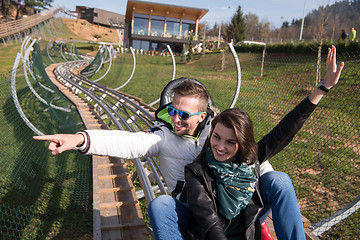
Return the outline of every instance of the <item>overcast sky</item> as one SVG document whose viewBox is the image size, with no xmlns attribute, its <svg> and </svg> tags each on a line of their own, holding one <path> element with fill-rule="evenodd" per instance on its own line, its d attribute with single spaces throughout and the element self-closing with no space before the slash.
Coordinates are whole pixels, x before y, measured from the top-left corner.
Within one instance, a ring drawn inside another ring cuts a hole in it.
<svg viewBox="0 0 360 240">
<path fill-rule="evenodd" d="M 255 14 L 262 20 L 267 20 L 275 27 L 280 27 L 283 22 L 288 20 L 290 23 L 293 18 L 302 18 L 303 16 L 305 5 L 305 15 L 315 9 L 324 4 L 332 4 L 339 0 L 240 0 L 236 1 L 232 0 L 163 0 L 152 0 L 148 2 L 162 3 L 199 8 L 204 8 L 210 11 L 203 17 L 201 21 L 207 21 L 211 27 L 216 23 L 228 23 L 240 4 L 245 15 L 250 12 Z M 125 15 L 127 0 L 54 0 L 53 5 L 63 7 L 74 12 L 76 6 L 84 6 L 97 8 L 123 14 Z"/>
</svg>

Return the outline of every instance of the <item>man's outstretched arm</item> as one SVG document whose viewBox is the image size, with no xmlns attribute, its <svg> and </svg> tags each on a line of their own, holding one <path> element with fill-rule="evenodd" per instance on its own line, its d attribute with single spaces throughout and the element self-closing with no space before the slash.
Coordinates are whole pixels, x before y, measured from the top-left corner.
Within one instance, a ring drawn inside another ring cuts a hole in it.
<svg viewBox="0 0 360 240">
<path fill-rule="evenodd" d="M 74 149 L 75 147 L 80 146 L 84 143 L 85 139 L 83 135 L 84 134 L 57 134 L 53 135 L 33 136 L 33 139 L 38 140 L 43 140 L 48 141 L 50 142 L 48 148 L 51 152 L 52 150 L 52 155 L 56 155 L 68 150 Z"/>
</svg>

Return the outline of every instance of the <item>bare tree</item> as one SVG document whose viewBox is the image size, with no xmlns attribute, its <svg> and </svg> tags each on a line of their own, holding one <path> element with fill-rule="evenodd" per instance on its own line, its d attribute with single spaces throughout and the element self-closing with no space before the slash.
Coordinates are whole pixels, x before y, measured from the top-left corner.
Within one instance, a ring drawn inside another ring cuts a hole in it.
<svg viewBox="0 0 360 240">
<path fill-rule="evenodd" d="M 16 15 L 15 20 L 18 20 L 20 15 L 21 1 L 22 0 L 17 0 L 16 5 L 17 5 L 16 8 Z"/>
<path fill-rule="evenodd" d="M 246 34 L 247 38 L 251 37 L 249 38 L 255 39 L 259 37 L 258 34 L 258 30 L 259 20 L 258 16 L 252 13 L 249 13 L 245 15 L 245 20 L 247 28 L 246 30 Z"/>
<path fill-rule="evenodd" d="M 315 38 L 317 42 L 318 46 L 317 47 L 317 66 L 316 79 L 316 83 L 320 82 L 321 74 L 321 57 L 322 47 L 325 39 L 326 31 L 327 29 L 326 24 L 329 18 L 329 14 L 327 12 L 329 5 L 325 5 L 325 0 L 323 1 L 323 5 L 319 8 L 320 14 L 320 19 L 318 28 L 318 32 L 315 34 Z"/>
<path fill-rule="evenodd" d="M 267 42 L 271 31 L 270 26 L 270 22 L 266 21 L 268 20 L 263 19 L 259 25 L 259 30 L 260 40 L 264 42 Z"/>
</svg>

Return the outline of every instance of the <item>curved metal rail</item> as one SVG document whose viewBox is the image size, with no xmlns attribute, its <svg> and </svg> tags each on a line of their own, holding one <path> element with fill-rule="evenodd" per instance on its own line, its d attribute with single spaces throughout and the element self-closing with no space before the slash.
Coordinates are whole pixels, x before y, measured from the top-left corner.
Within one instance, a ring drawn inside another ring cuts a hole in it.
<svg viewBox="0 0 360 240">
<path fill-rule="evenodd" d="M 49 42 L 48 42 L 46 50 L 48 58 L 49 58 L 52 63 L 56 63 L 55 62 L 50 55 L 49 50 L 50 46 L 52 42 L 50 39 Z"/>
<path fill-rule="evenodd" d="M 136 98 L 131 99 L 130 97 L 108 88 L 98 83 L 92 82 L 81 76 L 76 75 L 71 71 L 83 63 L 80 61 L 67 62 L 69 63 L 59 65 L 55 70 L 59 80 L 59 75 L 69 89 L 70 88 L 78 94 L 83 93 L 87 101 L 96 103 L 93 105 L 104 119 L 110 118 L 108 125 L 114 125 L 119 129 L 123 129 L 123 127 L 119 125 L 119 121 L 126 126 L 126 130 L 131 131 L 143 131 L 152 126 L 152 123 L 155 119 L 153 114 L 148 111 L 151 107 L 144 103 L 140 102 L 135 102 Z M 152 169 L 155 169 L 154 164 L 158 167 L 157 163 L 151 158 L 146 158 L 147 162 Z M 149 203 L 153 198 L 153 193 L 149 193 L 144 195 Z M 133 120 L 140 119 L 142 124 L 145 124 L 146 128 L 143 127 Z M 166 193 L 162 183 L 158 182 L 162 193 Z M 126 116 L 125 118 L 119 114 L 119 112 Z M 115 115 L 117 118 L 116 120 L 111 116 Z M 130 121 L 132 126 L 126 123 Z M 144 190 L 149 192 L 149 189 Z"/>
<path fill-rule="evenodd" d="M 176 64 L 174 56 L 171 48 L 170 45 L 167 45 L 167 47 L 170 53 L 172 59 L 173 67 L 173 73 L 171 81 L 175 79 L 176 71 Z M 160 100 L 160 96 L 158 99 L 148 104 L 151 106 L 152 106 L 159 102 Z"/>
<path fill-rule="evenodd" d="M 134 51 L 132 47 L 130 47 L 130 50 L 132 54 L 133 60 L 133 67 L 132 72 L 129 77 L 128 79 L 125 83 L 120 86 L 116 88 L 114 88 L 114 90 L 118 90 L 122 88 L 128 84 L 128 83 L 132 78 L 134 74 L 136 66 L 136 59 Z"/>
<path fill-rule="evenodd" d="M 104 78 L 109 72 L 111 68 L 113 60 L 114 49 L 112 45 L 108 46 L 104 46 L 104 48 L 108 54 L 109 58 L 107 59 L 106 55 L 104 58 L 106 60 L 102 60 L 103 65 L 104 64 L 109 62 L 109 65 L 106 71 L 102 76 L 95 80 L 92 81 L 95 82 L 96 82 Z M 102 65 L 101 63 L 100 67 Z"/>
<path fill-rule="evenodd" d="M 34 39 L 29 46 L 25 51 L 25 52 L 22 56 L 21 54 L 21 59 L 23 63 L 23 68 L 25 80 L 30 90 L 34 95 L 37 99 L 46 105 L 51 107 L 55 109 L 67 112 L 71 112 L 71 111 L 70 107 L 66 108 L 57 106 L 51 103 L 49 103 L 38 94 L 32 86 L 29 80 L 29 78 L 27 74 L 28 70 L 31 76 L 39 85 L 41 87 L 47 91 L 51 92 L 49 93 L 54 93 L 55 91 L 45 86 L 38 81 L 36 80 L 36 76 L 35 76 L 30 68 L 29 64 L 30 60 L 29 61 L 30 50 L 31 52 L 33 46 L 36 42 L 36 39 Z M 22 48 L 25 47 L 31 38 L 30 39 L 29 37 L 24 40 L 25 44 L 22 45 Z M 21 53 L 24 53 L 23 49 L 21 49 Z"/>
<path fill-rule="evenodd" d="M 66 46 L 66 43 L 61 43 L 60 48 L 60 53 L 62 57 L 66 62 L 69 61 L 65 56 L 64 57 L 63 50 L 64 46 Z"/>
<path fill-rule="evenodd" d="M 20 53 L 18 53 L 14 62 L 13 69 L 12 67 L 11 82 L 11 87 L 12 97 L 16 108 L 20 116 L 26 124 L 32 131 L 38 135 L 45 135 L 33 125 L 26 116 L 22 110 L 22 109 L 18 100 L 16 89 L 16 71 L 18 67 L 20 59 L 21 58 Z"/>
<path fill-rule="evenodd" d="M 236 52 L 233 46 L 233 43 L 230 43 L 228 44 L 234 58 L 236 66 L 237 76 L 237 86 L 234 95 L 233 99 L 229 107 L 229 108 L 233 108 L 234 107 L 236 103 L 240 92 L 241 82 L 241 72 L 240 63 Z"/>
</svg>

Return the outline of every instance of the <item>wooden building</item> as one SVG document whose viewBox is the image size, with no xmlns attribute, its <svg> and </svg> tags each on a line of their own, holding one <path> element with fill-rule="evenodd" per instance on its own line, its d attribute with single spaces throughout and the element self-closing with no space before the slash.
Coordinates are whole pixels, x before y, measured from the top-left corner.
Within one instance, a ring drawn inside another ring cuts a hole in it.
<svg viewBox="0 0 360 240">
<path fill-rule="evenodd" d="M 191 34 L 193 36 L 194 46 L 199 42 L 199 30 L 201 26 L 199 24 L 200 19 L 208 12 L 208 9 L 204 9 L 180 6 L 143 1 L 132 0 L 128 0 L 125 18 L 125 29 L 124 40 L 125 46 L 137 49 L 142 49 L 146 51 L 163 51 L 167 49 L 166 45 L 170 45 L 173 51 L 177 52 L 181 52 L 184 45 L 188 49 Z"/>
<path fill-rule="evenodd" d="M 96 8 L 91 8 L 83 6 L 76 6 L 76 12 L 79 18 L 81 19 L 85 19 L 89 22 L 95 24 L 99 24 L 103 26 L 122 28 L 124 27 L 124 22 L 125 17 L 124 15 Z"/>
</svg>

